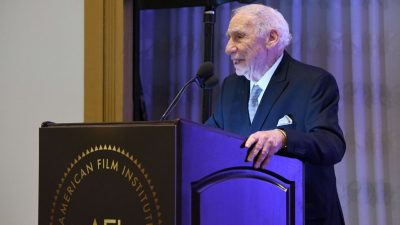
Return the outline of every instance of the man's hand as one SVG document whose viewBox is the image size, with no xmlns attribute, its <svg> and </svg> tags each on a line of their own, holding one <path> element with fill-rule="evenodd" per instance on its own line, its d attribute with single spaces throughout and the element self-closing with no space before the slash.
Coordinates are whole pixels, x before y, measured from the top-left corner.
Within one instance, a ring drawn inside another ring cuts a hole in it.
<svg viewBox="0 0 400 225">
<path fill-rule="evenodd" d="M 255 158 L 254 167 L 256 168 L 265 167 L 268 163 L 271 157 L 277 152 L 285 145 L 286 141 L 286 137 L 282 131 L 275 129 L 276 130 L 260 131 L 256 132 L 250 135 L 247 139 L 245 143 L 245 147 L 251 149 L 247 157 L 247 161 L 252 162 Z"/>
</svg>

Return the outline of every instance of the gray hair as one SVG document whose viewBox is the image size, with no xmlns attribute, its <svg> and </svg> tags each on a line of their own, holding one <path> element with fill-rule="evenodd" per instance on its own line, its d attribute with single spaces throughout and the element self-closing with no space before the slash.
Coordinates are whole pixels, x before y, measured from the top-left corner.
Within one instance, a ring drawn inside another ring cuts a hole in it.
<svg viewBox="0 0 400 225">
<path fill-rule="evenodd" d="M 276 30 L 279 34 L 280 38 L 278 45 L 283 49 L 290 44 L 292 37 L 289 31 L 289 27 L 287 22 L 279 11 L 268 6 L 260 4 L 250 4 L 238 8 L 233 10 L 233 16 L 239 13 L 243 13 L 251 15 L 256 18 L 255 23 L 257 27 L 260 36 L 265 37 L 272 29 Z"/>
</svg>

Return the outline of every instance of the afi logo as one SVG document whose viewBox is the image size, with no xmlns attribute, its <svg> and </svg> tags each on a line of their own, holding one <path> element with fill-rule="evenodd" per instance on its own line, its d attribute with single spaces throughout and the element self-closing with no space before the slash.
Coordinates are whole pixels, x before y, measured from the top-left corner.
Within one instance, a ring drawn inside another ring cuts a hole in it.
<svg viewBox="0 0 400 225">
<path fill-rule="evenodd" d="M 121 220 L 113 219 L 104 219 L 103 224 L 99 223 L 98 224 L 96 219 L 97 218 L 95 218 L 92 225 L 121 225 Z"/>
</svg>

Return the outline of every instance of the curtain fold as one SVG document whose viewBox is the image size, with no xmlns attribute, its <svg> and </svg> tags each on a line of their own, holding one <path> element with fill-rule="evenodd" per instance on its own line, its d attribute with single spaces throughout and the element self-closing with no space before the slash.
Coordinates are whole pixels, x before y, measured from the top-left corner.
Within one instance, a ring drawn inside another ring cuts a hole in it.
<svg viewBox="0 0 400 225">
<path fill-rule="evenodd" d="M 398 74 L 400 70 L 400 25 L 400 2 L 393 0 L 352 0 L 330 1 L 296 0 L 278 1 L 265 1 L 266 4 L 278 9 L 288 21 L 293 37 L 292 43 L 287 49 L 295 59 L 324 68 L 334 75 L 337 81 L 341 97 L 339 104 L 339 118 L 347 143 L 347 151 L 343 161 L 336 165 L 337 185 L 346 223 L 368 225 L 396 225 L 400 219 L 400 177 L 399 173 L 400 149 L 400 78 Z M 185 82 L 195 75 L 203 60 L 203 7 L 156 10 L 141 11 L 140 62 L 140 72 L 149 120 L 158 120 L 169 103 Z M 220 77 L 220 82 L 233 71 L 230 59 L 224 52 L 227 40 L 225 35 L 232 9 L 241 4 L 235 3 L 220 5 L 216 11 L 217 21 L 215 25 L 215 73 Z M 197 122 L 201 122 L 201 89 L 192 85 L 168 118 L 186 118 Z M 218 94 L 219 86 L 214 91 L 214 104 Z"/>
</svg>

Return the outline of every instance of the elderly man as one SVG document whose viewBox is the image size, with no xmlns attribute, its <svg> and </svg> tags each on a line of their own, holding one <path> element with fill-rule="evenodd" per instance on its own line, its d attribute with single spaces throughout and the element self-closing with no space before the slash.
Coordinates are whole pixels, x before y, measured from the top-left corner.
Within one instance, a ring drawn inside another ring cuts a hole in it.
<svg viewBox="0 0 400 225">
<path fill-rule="evenodd" d="M 216 110 L 205 124 L 247 137 L 245 147 L 250 149 L 247 161 L 253 161 L 255 168 L 264 167 L 275 153 L 297 158 L 305 162 L 305 216 L 307 225 L 317 224 L 332 225 L 344 224 L 343 217 L 336 187 L 336 180 L 334 170 L 334 164 L 340 162 L 345 152 L 345 143 L 341 129 L 338 124 L 338 108 L 339 94 L 335 78 L 323 69 L 304 64 L 291 58 L 285 50 L 291 39 L 287 22 L 278 11 L 264 5 L 254 4 L 241 7 L 235 10 L 227 31 L 228 42 L 225 51 L 230 56 L 236 70 L 236 74 L 231 75 L 224 80 Z"/>
</svg>

